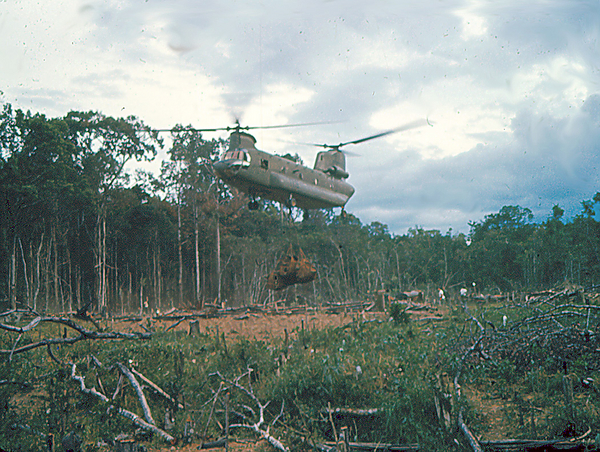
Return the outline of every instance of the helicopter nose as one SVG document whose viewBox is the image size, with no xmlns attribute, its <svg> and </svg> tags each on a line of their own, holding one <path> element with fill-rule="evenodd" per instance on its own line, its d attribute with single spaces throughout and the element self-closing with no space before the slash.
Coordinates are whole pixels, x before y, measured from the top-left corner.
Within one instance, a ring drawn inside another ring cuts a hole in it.
<svg viewBox="0 0 600 452">
<path fill-rule="evenodd" d="M 229 166 L 226 162 L 220 161 L 218 161 L 213 164 L 214 171 L 218 173 L 219 174 L 224 174 L 224 173 Z"/>
<path fill-rule="evenodd" d="M 226 160 L 224 161 L 219 161 L 214 164 L 213 167 L 216 173 L 221 177 L 230 177 L 237 173 L 241 167 L 240 163 L 234 160 Z"/>
</svg>

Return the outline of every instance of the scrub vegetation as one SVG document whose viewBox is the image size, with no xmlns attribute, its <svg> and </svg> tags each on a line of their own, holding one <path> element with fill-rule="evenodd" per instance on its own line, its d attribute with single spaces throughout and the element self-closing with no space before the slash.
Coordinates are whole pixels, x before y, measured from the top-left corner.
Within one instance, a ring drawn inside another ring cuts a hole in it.
<svg viewBox="0 0 600 452">
<path fill-rule="evenodd" d="M 267 340 L 210 327 L 192 336 L 183 329 L 169 331 L 157 322 L 150 339 L 84 340 L 72 345 L 41 347 L 22 353 L 19 349 L 44 337 L 64 337 L 64 327 L 48 321 L 20 337 L 5 332 L 0 336 L 2 352 L 1 375 L 10 377 L 0 385 L 3 403 L 0 409 L 0 446 L 12 450 L 41 450 L 50 433 L 57 439 L 72 431 L 82 437 L 84 450 L 102 450 L 124 433 L 153 449 L 169 448 L 169 441 L 138 426 L 118 411 L 127 410 L 143 417 L 138 394 L 118 367 L 123 366 L 157 385 L 172 398 L 168 400 L 139 379 L 156 426 L 169 434 L 180 447 L 222 438 L 229 424 L 231 439 L 260 439 L 251 426 L 259 422 L 261 405 L 265 410 L 260 428 L 290 450 L 312 450 L 339 437 L 341 426 L 349 429 L 351 441 L 409 445 L 419 444 L 420 450 L 464 450 L 468 448 L 455 423 L 460 410 L 469 428 L 483 441 L 502 439 L 568 439 L 584 436 L 593 441 L 598 433 L 599 402 L 595 384 L 600 375 L 595 356 L 600 345 L 597 335 L 597 294 L 569 288 L 532 296 L 527 302 L 497 301 L 460 303 L 459 299 L 424 311 L 405 308 L 399 321 L 385 313 L 350 313 L 339 326 L 309 329 L 298 326 L 285 336 L 270 336 Z M 73 375 L 84 377 L 85 385 L 107 395 L 109 402 L 84 393 Z M 446 426 L 437 406 L 447 400 L 451 422 Z M 566 398 L 565 381 L 572 382 L 572 400 Z M 448 375 L 449 388 L 440 387 L 440 375 Z M 119 329 L 132 329 L 138 323 L 123 323 Z M 341 315 L 315 312 L 311 315 Z"/>
</svg>

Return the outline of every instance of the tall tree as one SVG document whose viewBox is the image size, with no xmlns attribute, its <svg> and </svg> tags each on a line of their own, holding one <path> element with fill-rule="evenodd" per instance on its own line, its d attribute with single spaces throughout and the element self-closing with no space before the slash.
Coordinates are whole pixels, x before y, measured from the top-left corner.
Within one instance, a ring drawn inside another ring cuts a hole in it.
<svg viewBox="0 0 600 452">
<path fill-rule="evenodd" d="M 23 243 L 32 244 L 36 242 L 43 246 L 42 236 L 49 237 L 45 251 L 52 258 L 46 262 L 53 264 L 46 268 L 45 275 L 51 275 L 53 291 L 52 302 L 61 304 L 64 300 L 62 294 L 59 253 L 64 250 L 64 242 L 59 243 L 59 238 L 68 232 L 68 225 L 78 201 L 85 192 L 85 184 L 73 164 L 78 150 L 66 136 L 67 128 L 65 121 L 58 119 L 49 120 L 43 115 L 30 115 L 17 111 L 12 124 L 19 129 L 19 139 L 12 141 L 11 148 L 2 169 L 1 194 L 3 201 L 3 219 L 10 232 L 11 252 L 10 267 L 10 294 L 11 304 L 15 306 L 18 295 L 27 305 L 31 301 L 33 293 L 29 287 L 19 290 L 17 286 L 18 270 L 17 252 L 21 252 L 21 278 L 29 286 Z"/>
<path fill-rule="evenodd" d="M 194 287 L 193 296 L 194 304 L 202 306 L 204 297 L 201 297 L 202 279 L 200 242 L 202 215 L 207 210 L 201 208 L 202 204 L 210 201 L 210 189 L 216 183 L 212 168 L 212 164 L 216 161 L 223 142 L 216 140 L 205 141 L 200 133 L 191 126 L 184 127 L 178 124 L 172 131 L 172 139 L 173 143 L 169 151 L 170 160 L 175 164 L 164 168 L 170 170 L 164 173 L 170 178 L 178 208 L 179 226 L 178 230 L 179 270 L 179 296 L 181 304 L 183 297 L 183 243 L 187 230 L 182 222 L 182 215 L 181 210 L 183 206 L 189 215 L 185 215 L 191 222 L 193 249 Z M 217 237 L 220 229 L 216 227 Z"/>
<path fill-rule="evenodd" d="M 505 206 L 496 214 L 486 215 L 483 221 L 470 223 L 471 229 L 470 237 L 471 241 L 471 259 L 478 262 L 472 266 L 477 269 L 476 278 L 488 287 L 498 288 L 502 290 L 513 290 L 524 287 L 526 270 L 529 260 L 527 250 L 531 249 L 531 241 L 536 226 L 531 223 L 533 215 L 530 209 L 517 206 Z M 530 265 L 537 265 L 535 261 Z"/>
<path fill-rule="evenodd" d="M 125 165 L 131 160 L 151 160 L 156 156 L 157 148 L 162 146 L 162 140 L 158 137 L 158 133 L 133 116 L 115 119 L 96 112 L 70 112 L 65 119 L 69 126 L 69 137 L 80 150 L 80 158 L 78 162 L 94 191 L 97 211 L 96 237 L 97 279 L 97 306 L 102 311 L 107 311 L 107 275 L 108 265 L 106 220 L 108 207 L 111 201 L 110 192 L 121 187 L 128 181 L 128 175 L 125 170 Z"/>
</svg>

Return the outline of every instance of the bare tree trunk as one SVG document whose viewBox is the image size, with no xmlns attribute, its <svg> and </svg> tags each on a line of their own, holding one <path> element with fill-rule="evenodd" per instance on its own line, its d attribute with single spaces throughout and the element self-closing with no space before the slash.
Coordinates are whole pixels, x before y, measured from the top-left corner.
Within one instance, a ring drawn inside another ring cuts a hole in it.
<svg viewBox="0 0 600 452">
<path fill-rule="evenodd" d="M 139 281 L 139 304 L 140 308 L 139 315 L 142 316 L 144 311 L 143 292 L 143 277 L 141 277 Z"/>
<path fill-rule="evenodd" d="M 28 278 L 28 273 L 26 259 L 25 257 L 21 239 L 19 238 L 18 243 L 19 241 L 19 246 L 21 253 L 23 268 L 24 281 L 25 285 L 26 303 L 27 306 L 30 306 L 30 290 Z"/>
<path fill-rule="evenodd" d="M 160 309 L 159 303 L 158 290 L 158 264 L 157 260 L 158 236 L 158 230 L 155 230 L 155 236 L 154 245 L 152 251 L 152 284 L 154 296 L 154 308 Z"/>
<path fill-rule="evenodd" d="M 81 271 L 81 253 L 78 249 L 76 258 L 75 269 L 75 281 L 76 286 L 75 290 L 77 301 L 77 309 L 81 309 L 82 305 L 82 301 L 81 284 L 82 280 Z M 80 231 L 80 227 L 78 223 L 76 231 L 76 242 L 79 246 L 81 244 Z"/>
<path fill-rule="evenodd" d="M 179 307 L 181 307 L 183 303 L 183 265 L 182 250 L 182 246 L 181 227 L 182 229 L 181 220 L 181 195 L 179 192 L 178 197 L 178 206 L 177 210 L 178 220 L 178 252 L 179 266 L 178 279 L 179 301 Z"/>
<path fill-rule="evenodd" d="M 401 277 L 399 262 L 399 258 L 398 254 L 397 249 L 398 248 L 394 247 L 394 251 L 396 258 L 396 267 L 398 282 L 398 290 L 402 292 Z"/>
<path fill-rule="evenodd" d="M 247 296 L 248 290 L 247 292 L 246 282 L 245 261 L 245 253 L 243 253 L 241 257 L 242 257 L 242 275 L 241 294 L 240 294 L 242 299 L 243 305 L 246 305 Z"/>
<path fill-rule="evenodd" d="M 332 239 L 331 241 L 337 250 L 339 254 L 339 264 L 340 272 L 342 276 L 344 284 L 346 299 L 348 296 L 348 289 L 347 278 L 343 256 L 340 246 L 337 245 Z"/>
<path fill-rule="evenodd" d="M 30 264 L 28 273 L 28 277 L 30 282 L 30 288 L 28 291 L 28 306 L 34 306 L 35 284 L 35 279 L 36 281 L 35 272 L 35 266 L 34 261 L 35 263 L 34 247 L 33 240 L 31 240 L 28 245 L 28 261 Z"/>
<path fill-rule="evenodd" d="M 98 293 L 98 307 L 102 315 L 106 315 L 106 306 L 107 308 L 106 299 L 106 220 L 104 212 L 104 207 L 102 207 L 102 212 L 98 219 Z"/>
<path fill-rule="evenodd" d="M 195 304 L 197 305 L 200 301 L 200 270 L 199 247 L 199 230 L 198 219 L 197 204 L 195 199 L 194 204 L 194 229 L 195 241 L 194 246 L 195 250 L 195 275 L 196 279 L 195 284 Z M 203 303 L 201 303 L 199 308 L 204 308 Z"/>
<path fill-rule="evenodd" d="M 112 270 L 113 278 L 107 277 L 107 281 L 111 279 L 112 281 L 111 285 L 107 283 L 109 287 L 108 295 L 108 299 L 113 300 L 113 308 L 116 312 L 118 308 L 118 302 L 119 298 L 118 293 L 119 293 L 118 272 L 118 244 L 115 238 L 112 249 Z"/>
<path fill-rule="evenodd" d="M 107 306 L 108 302 L 107 297 L 107 263 L 106 234 L 106 214 L 103 215 L 102 224 L 102 279 L 101 283 L 102 291 L 102 305 L 106 316 L 107 314 Z"/>
<path fill-rule="evenodd" d="M 217 288 L 217 301 L 220 307 L 221 303 L 221 249 L 220 242 L 220 223 L 218 211 L 217 210 L 216 217 L 216 266 Z"/>
<path fill-rule="evenodd" d="M 60 282 L 58 268 L 58 249 L 56 235 L 56 226 L 57 225 L 53 224 L 51 230 L 51 238 L 53 254 L 53 276 L 54 298 L 54 303 L 56 307 L 55 309 L 60 306 L 61 310 L 63 308 L 59 302 L 60 297 L 59 290 L 59 286 Z"/>
<path fill-rule="evenodd" d="M 44 290 L 45 302 L 45 311 L 48 311 L 49 307 L 50 291 L 50 274 L 51 252 L 51 242 L 49 242 L 47 247 L 47 251 L 45 257 L 44 255 L 44 260 L 43 264 L 44 269 L 42 273 L 44 276 L 44 284 L 45 292 Z"/>
<path fill-rule="evenodd" d="M 40 291 L 41 285 L 41 278 L 42 278 L 40 266 L 41 257 L 41 253 L 43 245 L 44 239 L 44 234 L 42 233 L 39 246 L 37 250 L 36 256 L 35 283 L 35 292 L 33 298 L 33 309 L 37 312 L 37 299 Z"/>
<path fill-rule="evenodd" d="M 69 292 L 67 296 L 68 296 L 68 310 L 70 313 L 73 309 L 72 297 L 73 295 L 73 272 L 71 254 L 67 243 L 65 247 L 65 251 L 68 267 L 67 265 L 68 273 L 67 278 L 68 284 L 68 288 Z"/>
<path fill-rule="evenodd" d="M 75 266 L 75 291 L 77 302 L 77 309 L 81 309 L 82 305 L 81 281 L 81 269 L 80 262 L 78 261 Z"/>
<path fill-rule="evenodd" d="M 444 286 L 448 285 L 449 284 L 448 271 L 448 266 L 447 251 L 445 245 L 443 249 L 444 259 L 444 277 L 443 282 L 444 280 Z"/>
<path fill-rule="evenodd" d="M 202 306 L 204 306 L 207 288 L 206 287 L 206 245 L 204 241 L 203 242 L 203 251 L 202 256 L 203 254 L 202 267 Z"/>
<path fill-rule="evenodd" d="M 160 309 L 162 309 L 162 271 L 160 245 L 158 247 L 158 259 L 157 257 L 158 264 L 157 262 L 158 267 L 157 271 L 158 287 L 157 289 L 158 293 L 157 298 L 158 296 L 158 304 Z"/>
<path fill-rule="evenodd" d="M 97 227 L 97 266 L 97 303 L 98 303 L 97 307 L 100 313 L 102 310 L 102 282 L 102 243 L 102 216 L 101 212 L 98 216 Z"/>
<path fill-rule="evenodd" d="M 16 256 L 16 243 L 17 239 L 15 235 L 13 238 L 13 244 L 11 252 L 10 274 L 9 279 L 10 301 L 11 309 L 16 309 L 16 299 L 17 283 Z"/>
<path fill-rule="evenodd" d="M 129 284 L 128 284 L 127 307 L 128 311 L 132 306 L 132 302 L 133 298 L 132 291 L 132 275 L 131 271 L 128 270 Z"/>
</svg>

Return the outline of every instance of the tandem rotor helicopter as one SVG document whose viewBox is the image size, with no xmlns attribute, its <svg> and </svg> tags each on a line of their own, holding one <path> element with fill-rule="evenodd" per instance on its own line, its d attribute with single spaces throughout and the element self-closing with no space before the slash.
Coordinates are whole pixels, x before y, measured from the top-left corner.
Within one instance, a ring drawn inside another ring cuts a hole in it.
<svg viewBox="0 0 600 452">
<path fill-rule="evenodd" d="M 289 208 L 296 207 L 306 211 L 316 209 L 344 207 L 356 190 L 345 180 L 350 176 L 346 169 L 344 152 L 341 148 L 348 145 L 361 143 L 424 125 L 427 120 L 417 120 L 399 127 L 366 137 L 333 145 L 323 144 L 311 144 L 325 149 L 317 153 L 313 169 L 284 157 L 256 149 L 256 138 L 247 132 L 252 129 L 264 129 L 294 127 L 316 124 L 299 124 L 275 126 L 259 126 L 255 127 L 243 126 L 237 120 L 235 126 L 211 129 L 193 129 L 200 132 L 230 131 L 229 147 L 217 162 L 212 165 L 217 176 L 225 183 L 247 194 L 250 199 L 248 206 L 251 211 L 259 208 L 259 198 L 275 201 Z"/>
</svg>

